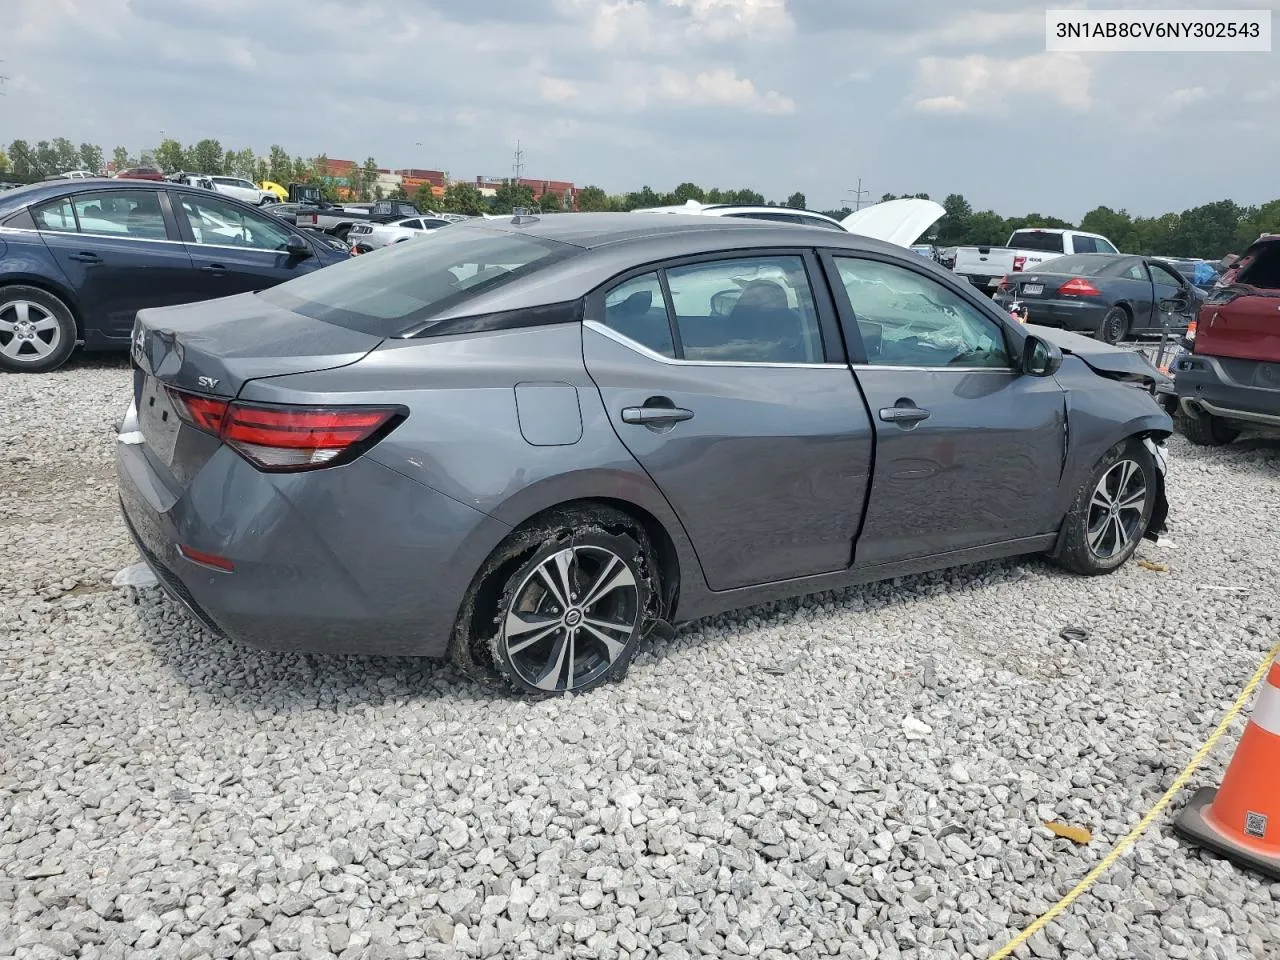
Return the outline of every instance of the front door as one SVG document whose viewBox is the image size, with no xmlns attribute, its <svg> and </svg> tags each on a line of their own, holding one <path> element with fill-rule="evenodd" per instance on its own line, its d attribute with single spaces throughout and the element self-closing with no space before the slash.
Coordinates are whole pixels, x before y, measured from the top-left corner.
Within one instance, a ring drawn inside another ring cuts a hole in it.
<svg viewBox="0 0 1280 960">
<path fill-rule="evenodd" d="M 291 235 L 273 214 L 250 211 L 215 194 L 175 193 L 173 205 L 192 261 L 201 279 L 203 300 L 265 289 L 318 268 L 320 264 L 316 258 L 292 255 L 285 249 Z"/>
<path fill-rule="evenodd" d="M 72 287 L 85 314 L 87 340 L 100 347 L 99 337 L 127 342 L 138 310 L 181 303 L 194 298 L 195 279 L 190 258 L 164 210 L 160 191 L 120 189 L 87 193 L 50 201 L 33 209 L 33 216 L 46 244 Z"/>
<path fill-rule="evenodd" d="M 858 567 L 911 559 L 1053 532 L 1059 519 L 1052 512 L 1062 474 L 1066 438 L 1064 394 L 1055 379 L 1019 375 L 1000 322 L 948 284 L 919 270 L 867 256 L 833 256 L 831 265 L 854 358 L 854 370 L 874 423 L 877 443 L 872 491 L 855 556 Z"/>
<path fill-rule="evenodd" d="M 679 264 L 633 276 L 590 300 L 584 331 L 584 357 L 619 438 L 662 491 L 688 533 L 711 589 L 721 590 L 847 569 L 866 493 L 871 457 L 871 428 L 851 374 L 840 353 L 829 301 L 816 303 L 809 276 L 818 266 L 811 256 L 789 253 Z"/>
</svg>

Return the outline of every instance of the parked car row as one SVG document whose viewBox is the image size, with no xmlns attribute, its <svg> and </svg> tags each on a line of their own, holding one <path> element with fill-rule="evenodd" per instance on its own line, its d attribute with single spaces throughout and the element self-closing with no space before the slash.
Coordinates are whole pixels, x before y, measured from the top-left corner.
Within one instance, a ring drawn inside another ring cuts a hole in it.
<svg viewBox="0 0 1280 960">
<path fill-rule="evenodd" d="M 218 301 L 139 311 L 133 331 L 134 389 L 116 450 L 125 523 L 164 588 L 209 628 L 255 645 L 296 650 L 451 657 L 466 668 L 493 670 L 517 689 L 540 695 L 582 690 L 622 677 L 640 642 L 671 624 L 758 602 L 985 559 L 1043 552 L 1078 574 L 1104 574 L 1125 564 L 1141 540 L 1165 528 L 1164 441 L 1173 424 L 1151 395 L 1159 376 L 1139 355 L 1059 331 L 1015 323 L 986 296 L 907 248 L 840 229 L 697 215 L 566 214 L 468 221 L 264 290 Z M 911 232 L 883 212 L 865 220 L 885 237 Z"/>
<path fill-rule="evenodd" d="M 264 288 L 350 257 L 344 243 L 296 228 L 232 197 L 166 181 L 83 179 L 40 183 L 0 193 L 0 370 L 35 372 L 50 370 L 64 363 L 78 342 L 87 350 L 127 349 L 135 316 L 140 309 L 206 300 Z"/>
</svg>

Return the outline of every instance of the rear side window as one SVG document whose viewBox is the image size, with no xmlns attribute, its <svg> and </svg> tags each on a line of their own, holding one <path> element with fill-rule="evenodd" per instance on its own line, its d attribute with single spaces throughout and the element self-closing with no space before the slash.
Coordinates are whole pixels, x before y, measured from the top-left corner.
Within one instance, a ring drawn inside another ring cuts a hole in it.
<svg viewBox="0 0 1280 960">
<path fill-rule="evenodd" d="M 657 273 L 649 273 L 624 282 L 605 295 L 604 322 L 611 329 L 646 348 L 669 358 L 675 358 L 675 353 L 669 319 Z"/>
<path fill-rule="evenodd" d="M 165 240 L 168 235 L 157 191 L 122 190 L 99 192 L 75 197 L 75 205 L 82 233 L 116 237 Z"/>
<path fill-rule="evenodd" d="M 579 248 L 535 237 L 466 228 L 446 231 L 429 242 L 394 244 L 372 256 L 358 257 L 297 278 L 258 294 L 266 301 L 299 314 L 381 337 L 389 337 L 482 293 L 530 275 L 579 252 Z"/>
<path fill-rule="evenodd" d="M 1064 253 L 1063 235 L 1059 233 L 1052 233 L 1036 230 L 1023 230 L 1014 232 L 1010 240 L 1009 247 L 1055 253 Z"/>
<path fill-rule="evenodd" d="M 802 256 L 777 256 L 773 257 L 717 261 L 673 268 L 666 272 L 684 360 L 742 363 L 822 363 L 824 356 L 816 310 Z"/>
<path fill-rule="evenodd" d="M 31 208 L 31 213 L 36 225 L 37 229 L 58 232 L 76 232 L 78 228 L 70 198 L 59 198 Z"/>
<path fill-rule="evenodd" d="M 1076 236 L 1073 240 L 1073 248 L 1076 253 L 1093 253 L 1098 252 L 1098 245 L 1092 237 Z"/>
</svg>

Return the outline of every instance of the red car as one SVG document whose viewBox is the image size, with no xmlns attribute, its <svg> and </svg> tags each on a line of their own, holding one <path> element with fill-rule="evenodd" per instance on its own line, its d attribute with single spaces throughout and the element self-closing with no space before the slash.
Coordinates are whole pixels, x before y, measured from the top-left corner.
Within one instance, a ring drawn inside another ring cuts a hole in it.
<svg viewBox="0 0 1280 960">
<path fill-rule="evenodd" d="M 165 180 L 165 176 L 162 170 L 154 166 L 145 165 L 127 169 L 117 173 L 115 179 L 127 179 L 161 181 Z"/>
<path fill-rule="evenodd" d="M 1191 351 L 1177 359 L 1173 370 L 1178 401 L 1178 427 L 1194 443 L 1214 446 L 1231 442 L 1245 428 L 1280 428 L 1280 235 L 1271 234 L 1260 237 L 1232 267 L 1202 306 L 1194 329 L 1187 332 Z"/>
</svg>

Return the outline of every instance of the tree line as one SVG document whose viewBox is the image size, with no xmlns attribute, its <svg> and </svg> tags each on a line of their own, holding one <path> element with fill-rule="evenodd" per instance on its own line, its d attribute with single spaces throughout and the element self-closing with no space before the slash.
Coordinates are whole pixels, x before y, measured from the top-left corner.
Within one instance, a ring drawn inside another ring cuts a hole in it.
<svg viewBox="0 0 1280 960">
<path fill-rule="evenodd" d="M 1241 252 L 1262 233 L 1280 233 L 1280 199 L 1249 207 L 1226 199 L 1155 217 L 1134 216 L 1102 205 L 1090 211 L 1077 223 L 1036 212 L 1006 218 L 992 210 L 977 211 L 957 192 L 941 201 L 946 212 L 926 239 L 940 246 L 1003 244 L 1014 230 L 1030 226 L 1074 228 L 1105 235 L 1122 251 L 1137 254 L 1218 258 L 1229 252 Z M 449 184 L 440 198 L 426 184 L 408 194 L 402 185 L 389 195 L 412 200 L 422 209 L 471 215 L 508 212 L 518 206 L 552 213 L 572 209 L 583 211 L 628 211 L 640 208 L 698 202 L 806 208 L 806 196 L 798 191 L 779 202 L 750 189 L 703 188 L 689 181 L 661 193 L 646 185 L 637 191 L 611 195 L 594 184 L 576 190 L 576 199 L 548 191 L 538 198 L 530 186 L 507 181 L 498 186 L 494 196 L 486 196 L 470 182 Z M 205 139 L 187 146 L 169 137 L 154 148 L 135 154 L 117 145 L 110 156 L 117 170 L 150 163 L 169 173 L 187 171 L 285 184 L 296 182 L 318 185 L 331 203 L 340 199 L 340 187 L 328 173 L 328 158 L 292 156 L 281 146 L 273 144 L 264 155 L 250 149 L 224 149 L 217 139 Z M 60 137 L 31 144 L 19 138 L 0 151 L 0 175 L 28 182 L 74 169 L 103 172 L 107 162 L 102 147 Z M 346 174 L 345 199 L 382 199 L 386 194 L 377 181 L 379 166 L 372 156 Z M 846 207 L 822 212 L 841 220 L 852 211 Z M 881 201 L 908 195 L 928 199 L 928 194 L 883 194 Z"/>
</svg>

